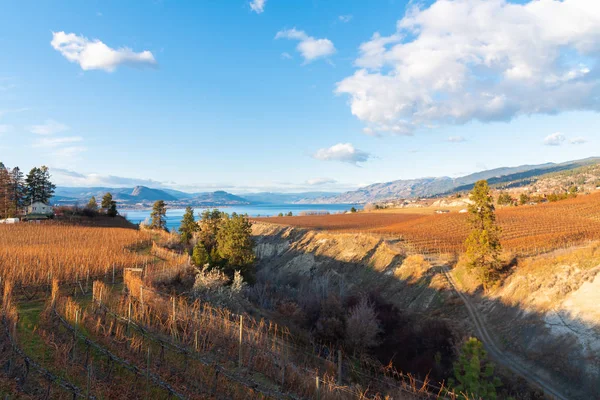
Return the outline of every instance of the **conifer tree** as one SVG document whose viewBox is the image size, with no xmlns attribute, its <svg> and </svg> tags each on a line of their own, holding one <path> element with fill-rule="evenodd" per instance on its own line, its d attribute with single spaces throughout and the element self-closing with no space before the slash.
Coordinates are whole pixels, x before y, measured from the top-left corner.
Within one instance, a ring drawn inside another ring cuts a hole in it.
<svg viewBox="0 0 600 400">
<path fill-rule="evenodd" d="M 239 271 L 246 281 L 253 279 L 254 272 L 253 268 L 255 260 L 254 245 L 252 238 L 251 222 L 245 216 L 233 214 L 231 218 L 225 218 L 219 229 L 217 235 L 217 248 L 218 254 L 222 259 L 226 260 L 226 268 L 228 272 Z"/>
<path fill-rule="evenodd" d="M 95 196 L 92 196 L 89 201 L 86 207 L 88 209 L 92 211 L 97 211 L 98 209 L 98 205 Z"/>
<path fill-rule="evenodd" d="M 101 204 L 101 208 L 104 212 L 108 212 L 108 211 L 111 207 L 113 200 L 112 194 L 109 192 L 107 192 L 103 197 Z"/>
<path fill-rule="evenodd" d="M 181 237 L 182 242 L 186 244 L 192 239 L 194 232 L 197 232 L 200 228 L 196 222 L 194 216 L 194 211 L 191 206 L 187 206 L 180 225 L 179 230 Z"/>
<path fill-rule="evenodd" d="M 20 210 L 24 207 L 25 187 L 23 175 L 19 167 L 14 167 L 10 173 L 11 177 L 11 194 L 12 208 L 15 215 L 19 214 Z"/>
<path fill-rule="evenodd" d="M 470 221 L 472 230 L 465 242 L 469 268 L 476 271 L 483 284 L 486 291 L 496 279 L 501 265 L 500 255 L 501 251 L 501 245 L 499 236 L 501 231 L 496 222 L 495 209 L 487 181 L 483 180 L 476 183 L 470 197 L 473 203 L 469 205 Z"/>
<path fill-rule="evenodd" d="M 150 229 L 157 229 L 166 230 L 166 203 L 162 200 L 158 200 L 153 204 L 153 209 L 151 213 L 151 222 Z"/>
<path fill-rule="evenodd" d="M 487 352 L 484 350 L 481 342 L 475 338 L 469 338 L 467 342 L 462 346 L 459 358 L 454 364 L 454 378 L 450 378 L 448 383 L 455 393 L 464 395 L 460 398 L 477 399 L 486 399 L 495 400 L 497 397 L 496 389 L 501 386 L 500 378 L 494 376 L 494 364 L 487 362 Z"/>
<path fill-rule="evenodd" d="M 110 205 L 107 211 L 107 215 L 110 217 L 116 217 L 118 214 L 116 201 L 112 201 L 111 200 Z"/>
<path fill-rule="evenodd" d="M 10 210 L 10 174 L 8 170 L 4 165 L 5 164 L 0 163 L 0 219 L 8 218 Z"/>
<path fill-rule="evenodd" d="M 44 166 L 40 167 L 33 167 L 25 179 L 25 202 L 27 206 L 35 202 L 41 202 L 47 204 L 54 193 L 56 187 L 50 180 L 50 175 L 48 167 Z"/>
<path fill-rule="evenodd" d="M 192 260 L 196 266 L 201 267 L 207 264 L 211 264 L 211 259 L 204 245 L 201 241 L 198 241 L 194 247 L 192 255 Z"/>
</svg>

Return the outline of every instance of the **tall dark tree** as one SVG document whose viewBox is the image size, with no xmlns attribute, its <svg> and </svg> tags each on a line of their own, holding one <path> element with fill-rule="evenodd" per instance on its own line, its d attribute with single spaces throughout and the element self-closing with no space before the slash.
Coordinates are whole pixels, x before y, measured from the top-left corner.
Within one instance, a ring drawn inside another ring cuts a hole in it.
<svg viewBox="0 0 600 400">
<path fill-rule="evenodd" d="M 181 239 L 183 243 L 188 244 L 192 237 L 195 232 L 199 231 L 200 227 L 195 220 L 194 211 L 189 205 L 186 209 L 182 219 L 181 224 L 179 228 Z"/>
<path fill-rule="evenodd" d="M 24 198 L 25 200 L 25 189 L 24 176 L 19 167 L 14 167 L 10 173 L 11 177 L 11 198 L 13 210 L 16 216 L 22 210 L 25 205 Z"/>
<path fill-rule="evenodd" d="M 0 163 L 0 219 L 8 218 L 10 211 L 11 207 L 10 194 L 10 186 L 11 182 L 9 170 L 3 165 L 5 164 Z"/>
<path fill-rule="evenodd" d="M 202 214 L 200 222 L 199 221 L 200 227 L 199 239 L 203 244 L 207 252 L 212 255 L 216 253 L 217 235 L 220 226 L 225 214 L 217 209 L 212 210 L 205 210 Z"/>
<path fill-rule="evenodd" d="M 104 212 L 108 212 L 108 211 L 111 207 L 113 199 L 112 194 L 108 192 L 103 196 L 103 198 L 101 203 L 101 207 Z"/>
<path fill-rule="evenodd" d="M 35 202 L 42 202 L 47 204 L 54 193 L 56 187 L 50 180 L 50 175 L 48 167 L 44 166 L 39 168 L 35 167 L 30 171 L 25 180 L 26 187 L 25 188 L 25 203 L 29 205 Z"/>
<path fill-rule="evenodd" d="M 107 215 L 110 217 L 116 217 L 118 214 L 116 201 L 111 201 L 110 205 L 107 211 Z"/>
<path fill-rule="evenodd" d="M 153 204 L 153 209 L 151 213 L 151 222 L 150 229 L 157 229 L 166 230 L 166 203 L 162 200 L 158 200 Z"/>
<path fill-rule="evenodd" d="M 487 181 L 483 180 L 476 183 L 470 197 L 473 203 L 469 205 L 470 220 L 472 230 L 465 243 L 469 267 L 476 271 L 486 290 L 496 280 L 501 264 L 500 255 L 501 251 L 500 234 L 501 230 L 496 221 L 495 209 L 489 187 Z"/>
</svg>

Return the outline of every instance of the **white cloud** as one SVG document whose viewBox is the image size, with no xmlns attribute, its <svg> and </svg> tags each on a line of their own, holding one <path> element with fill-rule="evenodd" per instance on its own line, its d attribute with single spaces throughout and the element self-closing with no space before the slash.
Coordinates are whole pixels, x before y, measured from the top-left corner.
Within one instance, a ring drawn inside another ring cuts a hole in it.
<svg viewBox="0 0 600 400">
<path fill-rule="evenodd" d="M 576 138 L 572 138 L 570 141 L 571 144 L 580 145 L 578 144 L 583 144 L 587 143 L 587 139 L 583 137 L 574 137 Z"/>
<path fill-rule="evenodd" d="M 345 162 L 356 165 L 368 161 L 373 155 L 355 148 L 351 143 L 339 143 L 328 148 L 319 149 L 316 153 L 313 154 L 313 158 L 324 161 L 336 161 Z"/>
<path fill-rule="evenodd" d="M 565 142 L 566 138 L 562 133 L 558 132 L 557 132 L 547 136 L 544 140 L 544 144 L 548 146 L 560 146 Z"/>
<path fill-rule="evenodd" d="M 34 147 L 55 148 L 64 145 L 73 143 L 80 142 L 84 139 L 79 136 L 75 136 L 71 137 L 44 137 L 34 142 Z"/>
<path fill-rule="evenodd" d="M 305 60 L 306 64 L 316 59 L 329 56 L 336 52 L 333 42 L 325 38 L 320 39 L 309 36 L 303 31 L 296 30 L 295 28 L 284 30 L 277 33 L 274 39 L 280 39 L 282 38 L 301 41 L 296 48 Z"/>
<path fill-rule="evenodd" d="M 344 22 L 342 23 L 347 23 L 351 21 L 353 17 L 354 16 L 347 14 L 349 15 L 341 15 L 338 17 L 339 21 Z"/>
<path fill-rule="evenodd" d="M 259 14 L 265 11 L 264 10 L 267 0 L 251 0 L 249 4 L 252 11 L 257 12 L 255 13 Z"/>
<path fill-rule="evenodd" d="M 31 126 L 29 130 L 33 133 L 41 135 L 49 135 L 58 133 L 63 132 L 70 128 L 66 125 L 53 120 L 46 120 L 44 124 L 36 125 Z"/>
<path fill-rule="evenodd" d="M 91 70 L 100 69 L 108 72 L 112 72 L 120 65 L 133 65 L 140 66 L 155 65 L 156 61 L 153 55 L 150 51 L 144 51 L 137 53 L 128 48 L 124 47 L 117 49 L 111 48 L 97 39 L 91 40 L 85 37 L 77 35 L 73 33 L 67 33 L 62 32 L 53 32 L 53 38 L 51 42 L 52 47 L 61 53 L 65 58 L 71 62 L 78 63 L 83 70 Z"/>
<path fill-rule="evenodd" d="M 387 37 L 376 33 L 360 47 L 360 56 L 354 61 L 359 70 L 337 84 L 336 93 L 350 96 L 351 112 L 375 131 L 387 131 L 389 127 L 397 126 L 409 132 L 419 128 L 437 124 L 461 124 L 474 120 L 485 121 L 509 120 L 519 115 L 552 114 L 568 110 L 600 110 L 600 2 L 587 0 L 556 0 L 530 1 L 524 4 L 509 3 L 505 0 L 438 0 L 426 9 L 413 6 L 397 24 L 395 32 Z"/>
<path fill-rule="evenodd" d="M 466 141 L 466 139 L 464 137 L 460 136 L 451 136 L 447 138 L 447 141 L 453 143 L 461 143 Z"/>
<path fill-rule="evenodd" d="M 281 55 L 281 58 L 284 59 L 291 59 L 293 58 L 289 53 L 285 52 L 284 51 Z"/>
<path fill-rule="evenodd" d="M 5 124 L 0 124 L 0 134 L 4 134 L 12 131 L 13 130 L 13 126 Z"/>
<path fill-rule="evenodd" d="M 338 182 L 334 179 L 328 178 L 314 178 L 306 181 L 306 184 L 313 186 L 316 186 L 330 184 L 334 184 Z"/>
</svg>

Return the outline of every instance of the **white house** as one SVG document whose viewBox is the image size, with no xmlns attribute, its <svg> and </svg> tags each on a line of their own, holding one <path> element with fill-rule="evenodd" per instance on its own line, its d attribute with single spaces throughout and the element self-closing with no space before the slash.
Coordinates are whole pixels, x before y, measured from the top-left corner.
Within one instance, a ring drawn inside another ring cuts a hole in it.
<svg viewBox="0 0 600 400">
<path fill-rule="evenodd" d="M 2 219 L 0 220 L 0 224 L 12 224 L 19 223 L 19 218 L 8 218 L 6 219 Z"/>
<path fill-rule="evenodd" d="M 27 213 L 28 215 L 32 214 L 39 215 L 52 215 L 53 211 L 52 206 L 46 204 L 38 201 L 33 203 L 29 206 L 27 208 Z"/>
</svg>

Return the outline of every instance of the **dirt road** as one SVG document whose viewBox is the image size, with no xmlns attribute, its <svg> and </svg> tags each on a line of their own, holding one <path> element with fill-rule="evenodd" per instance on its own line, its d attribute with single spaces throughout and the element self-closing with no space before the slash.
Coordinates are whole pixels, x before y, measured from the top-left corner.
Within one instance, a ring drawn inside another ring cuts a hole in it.
<svg viewBox="0 0 600 400">
<path fill-rule="evenodd" d="M 560 392 L 557 388 L 545 379 L 537 375 L 530 369 L 525 366 L 523 361 L 519 360 L 515 355 L 509 354 L 499 349 L 492 337 L 489 333 L 482 318 L 477 309 L 471 302 L 467 295 L 463 293 L 458 289 L 449 269 L 445 265 L 440 268 L 453 289 L 456 292 L 463 302 L 473 323 L 477 335 L 484 345 L 493 359 L 524 378 L 533 385 L 544 391 L 545 395 L 550 398 L 560 400 L 567 400 L 571 399 Z"/>
</svg>

